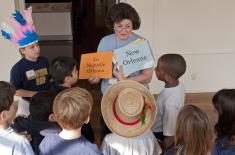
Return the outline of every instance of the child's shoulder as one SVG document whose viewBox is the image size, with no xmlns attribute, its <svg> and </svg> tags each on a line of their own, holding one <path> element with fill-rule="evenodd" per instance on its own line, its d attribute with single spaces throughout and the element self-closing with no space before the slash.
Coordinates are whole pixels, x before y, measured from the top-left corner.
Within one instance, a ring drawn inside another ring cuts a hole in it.
<svg viewBox="0 0 235 155">
<path fill-rule="evenodd" d="M 8 140 L 13 143 L 20 145 L 25 144 L 23 143 L 28 143 L 26 139 L 22 136 L 16 133 L 12 128 L 8 128 L 7 130 L 3 131 L 0 133 L 0 138 L 1 136 L 4 140 L 8 141 Z"/>
<path fill-rule="evenodd" d="M 90 152 L 90 154 L 101 154 L 99 149 L 98 149 L 97 145 L 92 143 L 89 141 L 83 136 L 79 138 L 82 142 L 83 140 L 82 144 L 84 145 L 80 147 L 82 147 L 82 149 L 87 150 L 84 152 Z"/>
<path fill-rule="evenodd" d="M 42 143 L 40 144 L 44 145 L 51 144 L 52 146 L 55 145 L 59 144 L 62 145 L 67 145 L 76 146 L 76 150 L 80 150 L 80 151 L 88 154 L 92 154 L 97 155 L 95 154 L 100 154 L 100 152 L 96 144 L 93 144 L 87 140 L 84 136 L 82 136 L 79 138 L 71 140 L 66 140 L 60 137 L 58 133 L 53 133 L 48 135 L 44 138 Z M 69 147 L 71 148 L 72 151 L 73 149 L 73 147 Z"/>
<path fill-rule="evenodd" d="M 167 88 L 165 88 L 162 90 L 157 98 L 157 103 L 162 105 L 166 105 L 162 107 L 172 108 L 173 107 L 169 105 L 176 105 L 181 107 L 184 103 L 186 92 L 184 87 L 183 84 L 180 84 L 175 87 Z M 170 106 L 167 106 L 168 105 Z"/>
<path fill-rule="evenodd" d="M 32 149 L 27 139 L 26 140 L 23 136 L 19 135 L 12 130 L 14 129 L 9 128 L 3 132 L 6 133 L 3 135 L 1 131 L 0 135 L 0 139 L 1 143 L 3 143 L 9 147 L 1 148 L 1 151 L 6 151 L 6 152 L 10 151 L 11 152 L 16 152 L 13 154 L 23 154 L 32 155 L 34 154 Z"/>
<path fill-rule="evenodd" d="M 13 66 L 12 69 L 16 69 L 20 67 L 21 65 L 25 63 L 26 59 L 25 61 L 25 58 L 22 58 L 16 62 Z"/>
<path fill-rule="evenodd" d="M 111 35 L 104 36 L 101 40 L 102 42 L 105 41 L 109 41 L 111 39 L 115 39 L 115 34 L 109 34 Z"/>
<path fill-rule="evenodd" d="M 224 137 L 224 138 L 217 139 L 213 150 L 213 155 L 217 155 L 221 154 L 226 155 L 235 154 L 235 146 L 233 145 L 234 146 L 229 146 L 229 142 L 228 138 Z"/>
<path fill-rule="evenodd" d="M 40 56 L 39 56 L 37 60 L 38 61 L 42 61 L 48 63 L 48 59 L 46 57 Z"/>
<path fill-rule="evenodd" d="M 181 94 L 185 94 L 185 87 L 184 86 L 181 82 L 176 86 L 168 88 L 164 88 L 159 95 L 163 95 L 164 97 L 164 95 L 168 96 L 172 96 Z"/>
</svg>

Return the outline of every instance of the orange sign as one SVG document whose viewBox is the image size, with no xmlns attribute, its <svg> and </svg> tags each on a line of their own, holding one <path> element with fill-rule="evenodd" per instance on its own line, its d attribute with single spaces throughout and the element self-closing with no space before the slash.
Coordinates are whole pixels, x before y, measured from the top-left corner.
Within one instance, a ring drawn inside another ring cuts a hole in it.
<svg viewBox="0 0 235 155">
<path fill-rule="evenodd" d="M 111 52 L 99 52 L 95 53 L 83 54 L 81 55 L 80 68 L 79 75 L 79 79 L 87 79 L 91 77 L 106 78 L 111 78 L 112 76 L 112 61 L 113 53 Z"/>
</svg>

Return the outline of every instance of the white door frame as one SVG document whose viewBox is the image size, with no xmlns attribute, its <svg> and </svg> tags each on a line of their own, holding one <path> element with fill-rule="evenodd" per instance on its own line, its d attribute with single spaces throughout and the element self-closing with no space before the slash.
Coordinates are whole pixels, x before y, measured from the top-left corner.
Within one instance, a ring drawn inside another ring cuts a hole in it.
<svg viewBox="0 0 235 155">
<path fill-rule="evenodd" d="M 25 10 L 25 0 L 14 0 L 15 5 L 15 9 L 22 13 L 23 13 L 23 10 Z"/>
</svg>

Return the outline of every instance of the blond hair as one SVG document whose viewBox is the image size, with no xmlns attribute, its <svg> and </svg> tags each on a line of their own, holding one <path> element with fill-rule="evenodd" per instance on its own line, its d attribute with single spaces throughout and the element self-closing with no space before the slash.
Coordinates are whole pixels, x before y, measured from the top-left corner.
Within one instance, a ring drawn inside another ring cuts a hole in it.
<svg viewBox="0 0 235 155">
<path fill-rule="evenodd" d="M 177 150 L 182 149 L 185 155 L 205 155 L 209 153 L 211 149 L 213 135 L 212 134 L 212 129 L 208 118 L 206 113 L 204 112 L 199 108 L 193 105 L 185 105 L 187 106 L 183 107 L 178 116 L 177 122 L 176 125 L 175 148 L 175 155 L 179 151 Z"/>
<path fill-rule="evenodd" d="M 59 93 L 56 97 L 53 104 L 53 112 L 55 116 L 55 118 L 59 124 L 63 129 L 68 129 L 68 130 L 72 129 L 76 129 L 80 128 L 90 115 L 92 107 L 93 101 L 91 94 L 86 90 L 78 87 L 74 87 L 74 88 L 67 89 Z"/>
</svg>

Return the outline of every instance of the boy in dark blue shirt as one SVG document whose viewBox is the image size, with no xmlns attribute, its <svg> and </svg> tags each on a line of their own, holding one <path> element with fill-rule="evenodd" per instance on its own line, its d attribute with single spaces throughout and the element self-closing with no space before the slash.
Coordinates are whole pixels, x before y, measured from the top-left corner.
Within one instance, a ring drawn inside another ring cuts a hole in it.
<svg viewBox="0 0 235 155">
<path fill-rule="evenodd" d="M 76 65 L 77 65 L 76 61 L 71 57 L 59 56 L 52 60 L 51 65 L 50 63 L 49 71 L 50 75 L 54 81 L 55 84 L 52 86 L 51 90 L 59 92 L 65 89 L 73 87 L 71 86 L 76 83 L 78 79 L 78 73 Z"/>
<path fill-rule="evenodd" d="M 76 66 L 76 61 L 72 58 L 71 57 L 59 56 L 52 60 L 49 70 L 51 76 L 55 83 L 52 87 L 51 90 L 54 91 L 58 92 L 58 93 L 66 89 L 70 88 L 77 82 L 78 78 L 78 72 Z M 89 121 L 88 123 L 83 125 L 82 128 L 82 135 L 84 135 L 90 142 L 94 142 L 95 139 L 94 136 L 93 130 Z"/>
</svg>

